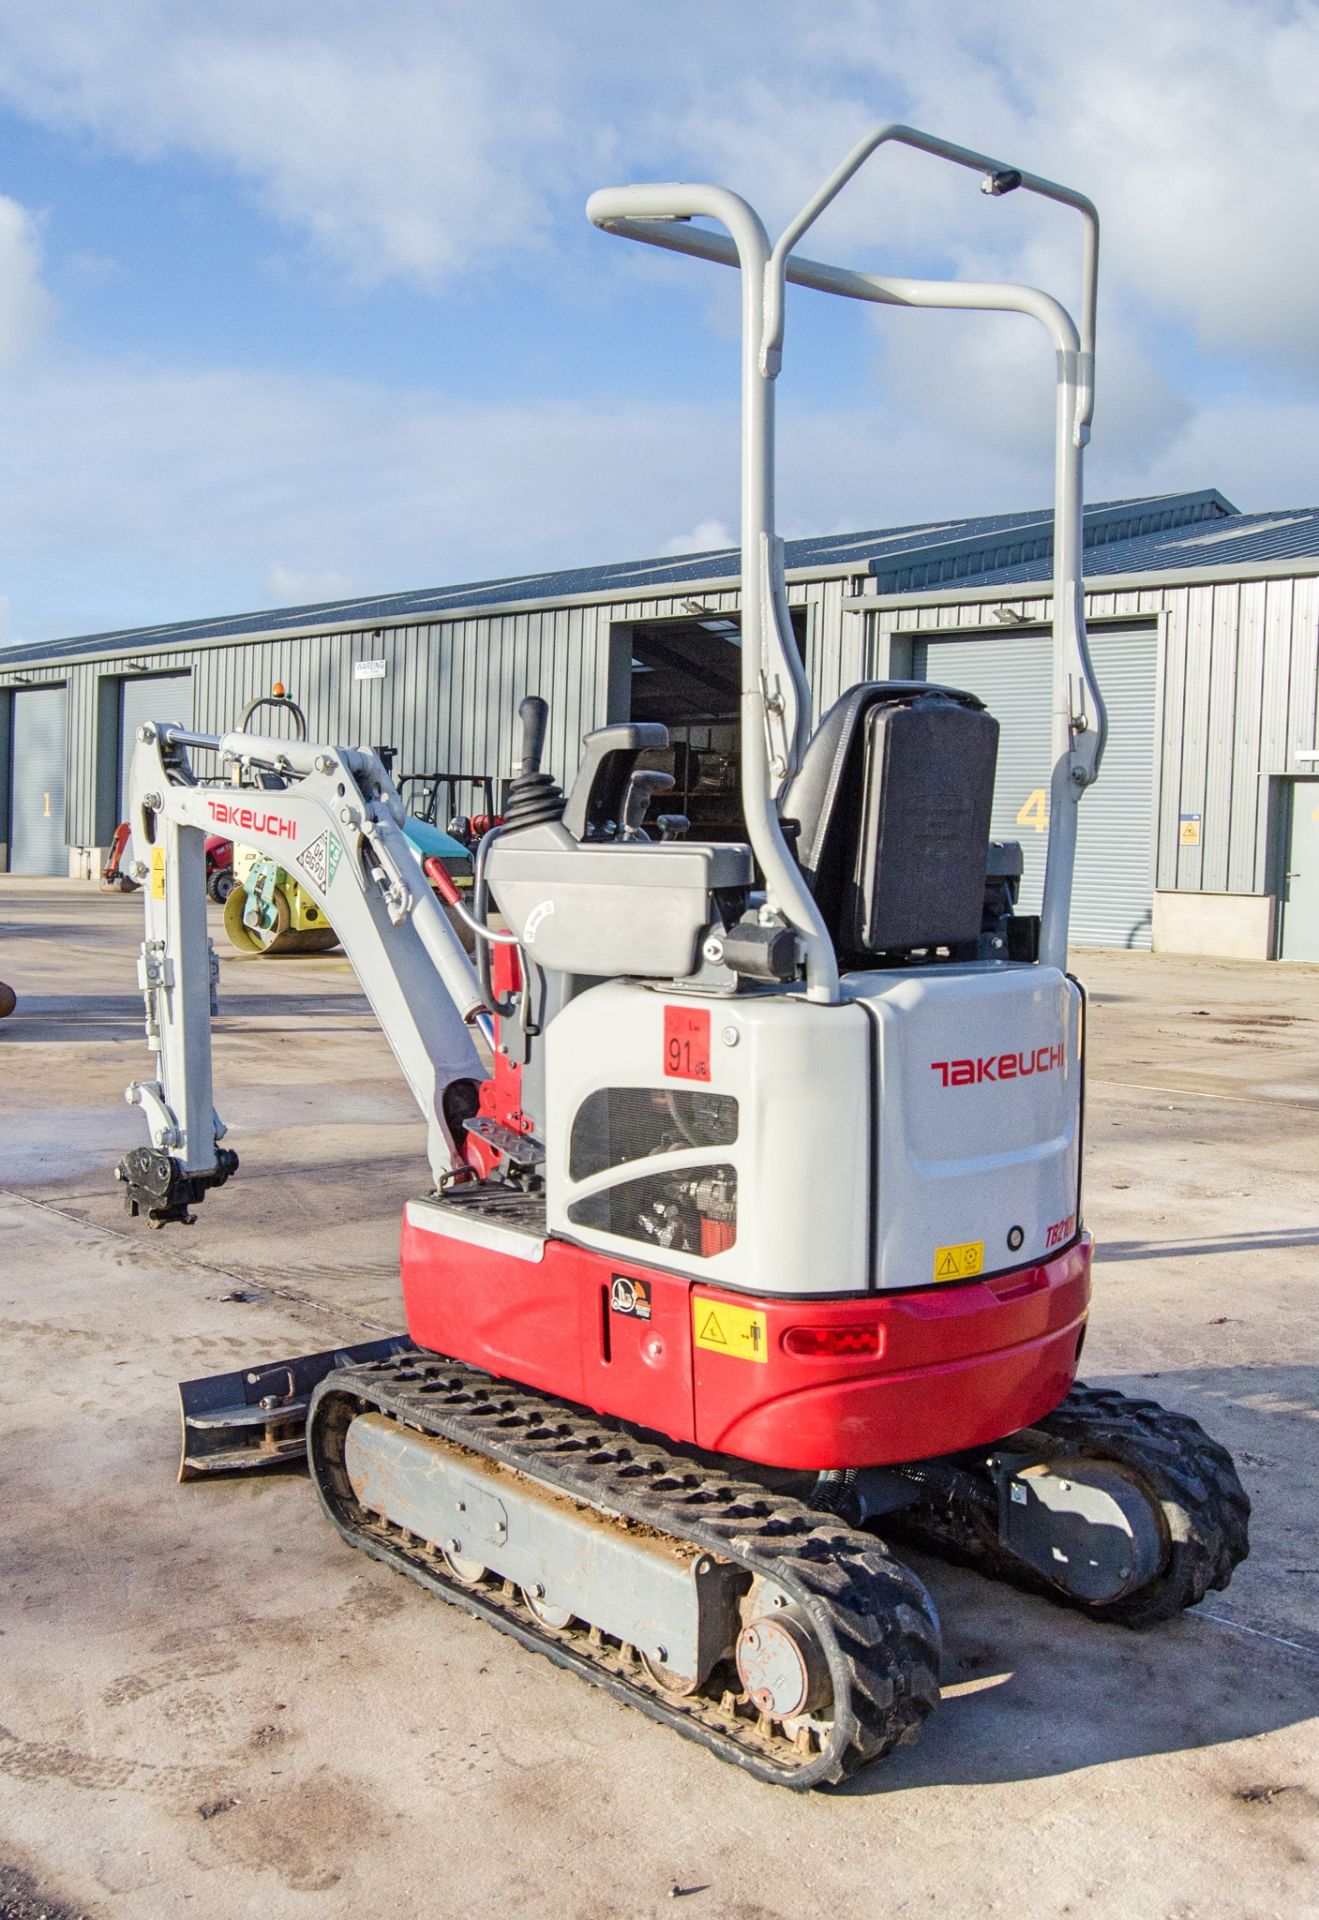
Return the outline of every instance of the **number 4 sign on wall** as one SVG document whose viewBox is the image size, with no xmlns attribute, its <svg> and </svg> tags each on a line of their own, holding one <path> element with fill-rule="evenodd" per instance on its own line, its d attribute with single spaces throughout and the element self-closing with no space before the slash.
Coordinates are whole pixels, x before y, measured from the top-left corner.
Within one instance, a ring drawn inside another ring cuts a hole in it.
<svg viewBox="0 0 1319 1920">
<path fill-rule="evenodd" d="M 1032 791 L 1016 816 L 1016 823 L 1021 826 L 1030 826 L 1037 833 L 1044 833 L 1048 826 L 1048 797 L 1046 789 L 1037 789 Z"/>
</svg>

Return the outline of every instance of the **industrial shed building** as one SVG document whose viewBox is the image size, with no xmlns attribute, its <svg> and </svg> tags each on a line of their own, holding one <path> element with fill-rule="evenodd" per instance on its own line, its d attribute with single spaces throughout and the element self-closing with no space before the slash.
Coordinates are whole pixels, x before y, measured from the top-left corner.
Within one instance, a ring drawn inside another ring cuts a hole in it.
<svg viewBox="0 0 1319 1920">
<path fill-rule="evenodd" d="M 675 736 L 668 763 L 697 834 L 734 831 L 740 556 L 728 550 L 25 645 L 0 652 L 0 860 L 12 872 L 94 876 L 123 809 L 128 746 L 144 718 L 179 719 L 210 733 L 234 726 L 247 702 L 281 681 L 306 709 L 313 738 L 395 747 L 395 772 L 509 773 L 518 699 L 538 691 L 551 702 L 551 764 L 562 779 L 574 770 L 581 733 L 610 719 L 664 717 Z M 1087 622 L 1112 728 L 1102 780 L 1083 804 L 1073 934 L 1079 943 L 1319 961 L 1319 688 L 1319 509 L 1245 515 L 1213 490 L 1090 506 L 1085 515 Z M 919 677 L 970 688 L 985 699 L 1002 726 L 994 834 L 1025 844 L 1027 904 L 1037 895 L 1047 824 L 1051 516 L 1042 510 L 787 543 L 788 597 L 819 710 L 859 678 Z"/>
</svg>

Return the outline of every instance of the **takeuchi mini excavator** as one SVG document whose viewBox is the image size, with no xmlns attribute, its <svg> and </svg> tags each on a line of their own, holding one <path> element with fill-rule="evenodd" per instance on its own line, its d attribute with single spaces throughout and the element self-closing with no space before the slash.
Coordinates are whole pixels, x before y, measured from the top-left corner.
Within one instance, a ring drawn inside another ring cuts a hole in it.
<svg viewBox="0 0 1319 1920">
<path fill-rule="evenodd" d="M 645 185 L 597 192 L 587 209 L 598 228 L 739 270 L 742 293 L 741 841 L 712 844 L 648 832 L 643 809 L 662 784 L 637 763 L 666 742 L 662 725 L 618 723 L 589 734 L 568 793 L 542 766 L 547 707 L 523 700 L 524 751 L 501 820 L 479 843 L 468 920 L 471 961 L 404 835 L 398 790 L 370 751 L 157 724 L 141 729 L 131 774 L 134 836 L 163 851 L 163 885 L 146 888 L 141 976 L 158 1078 L 130 1089 L 152 1136 L 119 1167 L 131 1212 L 177 1222 L 237 1169 L 213 1105 L 209 1029 L 216 969 L 205 930 L 204 845 L 219 796 L 196 780 L 191 755 L 209 753 L 285 783 L 255 796 L 242 839 L 295 876 L 337 932 L 425 1117 L 431 1179 L 405 1209 L 400 1250 L 407 1337 L 268 1365 L 184 1387 L 184 1475 L 306 1455 L 325 1512 L 345 1540 L 766 1781 L 802 1788 L 837 1781 L 914 1735 L 938 1698 L 939 1628 L 928 1593 L 889 1545 L 909 1541 L 1108 1622 L 1158 1623 L 1226 1584 L 1247 1549 L 1248 1504 L 1229 1457 L 1192 1419 L 1074 1380 L 1086 1330 L 1092 1257 L 1080 1202 L 1085 996 L 1066 966 L 1078 802 L 1099 771 L 1106 721 L 1086 650 L 1081 595 L 1081 469 L 1092 404 L 1097 215 L 1082 194 L 910 128 L 882 126 L 853 151 L 773 245 L 749 204 L 713 186 Z M 1018 850 L 989 839 L 998 725 L 974 695 L 929 683 L 873 680 L 850 688 L 813 727 L 773 518 L 773 404 L 788 282 L 883 306 L 1011 310 L 1045 327 L 1057 365 L 1052 773 L 1046 882 L 1039 916 L 1017 911 Z M 890 278 L 819 263 L 796 251 L 807 230 L 871 154 L 895 141 L 979 174 L 990 197 L 1028 191 L 1077 214 L 1084 237 L 1080 325 L 1048 294 L 1023 286 Z"/>
</svg>

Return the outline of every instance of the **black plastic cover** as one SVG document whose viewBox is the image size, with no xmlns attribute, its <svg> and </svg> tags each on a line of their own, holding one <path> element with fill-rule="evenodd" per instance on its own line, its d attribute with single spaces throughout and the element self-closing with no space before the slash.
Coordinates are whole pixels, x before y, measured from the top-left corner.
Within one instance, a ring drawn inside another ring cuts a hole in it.
<svg viewBox="0 0 1319 1920">
<path fill-rule="evenodd" d="M 923 682 L 870 682 L 849 689 L 825 716 L 806 750 L 800 772 L 783 799 L 784 826 L 797 825 L 798 859 L 844 962 L 873 955 L 974 942 L 982 924 L 998 727 L 975 695 Z"/>
<path fill-rule="evenodd" d="M 935 696 L 904 705 L 875 704 L 863 721 L 864 759 L 860 830 L 851 887 L 845 889 L 841 936 L 845 948 L 866 952 L 948 945 L 977 938 L 981 924 L 999 724 L 989 714 Z"/>
</svg>

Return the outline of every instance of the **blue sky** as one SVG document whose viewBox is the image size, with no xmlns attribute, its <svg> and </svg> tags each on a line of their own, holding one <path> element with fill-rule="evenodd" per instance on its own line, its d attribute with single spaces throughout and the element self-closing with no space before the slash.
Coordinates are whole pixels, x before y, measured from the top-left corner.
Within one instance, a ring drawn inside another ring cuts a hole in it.
<svg viewBox="0 0 1319 1920">
<path fill-rule="evenodd" d="M 0 0 L 0 591 L 8 641 L 721 544 L 736 521 L 736 290 L 731 274 L 627 247 L 590 229 L 581 206 L 593 186 L 636 179 L 707 178 L 736 187 L 779 226 L 869 123 L 899 116 L 1083 187 L 1104 217 L 1099 399 L 1087 491 L 1095 498 L 1213 485 L 1248 509 L 1319 502 L 1319 257 L 1310 238 L 1319 190 L 1319 9 L 1257 0 L 1111 0 L 1100 10 L 1021 0 L 983 17 L 956 0 L 834 0 L 813 10 L 775 0 L 674 0 L 650 10 L 616 0 L 387 1 L 368 10 L 345 0 Z M 1034 506 L 1048 499 L 1050 366 L 1026 322 L 870 313 L 802 293 L 792 303 L 781 395 L 782 531 L 805 534 Z M 988 203 L 968 176 L 888 153 L 812 235 L 811 251 L 890 271 L 1030 278 L 1074 300 L 1075 237 L 1068 216 L 1018 197 Z"/>
</svg>

